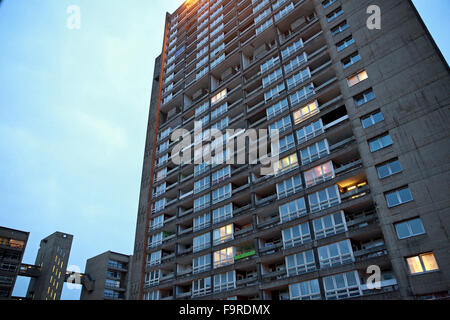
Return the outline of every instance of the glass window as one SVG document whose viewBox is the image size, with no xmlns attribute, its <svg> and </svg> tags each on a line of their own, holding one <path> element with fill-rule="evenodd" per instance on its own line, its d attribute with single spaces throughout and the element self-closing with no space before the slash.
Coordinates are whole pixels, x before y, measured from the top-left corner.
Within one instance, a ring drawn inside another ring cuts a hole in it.
<svg viewBox="0 0 450 320">
<path fill-rule="evenodd" d="M 413 219 L 395 224 L 395 228 L 399 239 L 404 239 L 420 235 L 425 234 L 425 230 L 421 220 L 420 218 L 415 218 L 417 219 Z"/>
<path fill-rule="evenodd" d="M 218 208 L 213 211 L 213 223 L 215 224 L 224 221 L 233 217 L 233 207 L 232 203 L 230 203 L 226 205 L 225 206 Z"/>
<path fill-rule="evenodd" d="M 287 79 L 287 83 L 288 89 L 291 89 L 302 83 L 311 78 L 311 75 L 309 67 L 307 67 L 307 68 L 295 74 L 291 77 Z M 281 68 L 280 71 L 281 73 Z"/>
<path fill-rule="evenodd" d="M 335 36 L 340 33 L 347 29 L 349 26 L 347 22 L 348 21 L 344 21 L 337 25 L 337 26 L 332 28 L 331 31 L 334 36 Z"/>
<path fill-rule="evenodd" d="M 368 89 L 368 90 L 354 97 L 355 104 L 358 106 L 360 106 L 374 99 L 375 99 L 375 95 L 372 89 Z"/>
<path fill-rule="evenodd" d="M 218 245 L 234 239 L 234 226 L 235 225 L 231 224 L 220 228 L 213 231 L 213 245 Z"/>
<path fill-rule="evenodd" d="M 194 218 L 193 223 L 193 230 L 194 232 L 207 228 L 211 223 L 211 218 L 210 213 L 207 213 L 205 214 Z"/>
<path fill-rule="evenodd" d="M 282 182 L 278 183 L 276 187 L 277 189 L 277 193 L 278 199 L 281 199 L 289 196 L 296 193 L 297 192 L 303 190 L 303 186 L 302 182 L 301 177 L 300 175 L 296 175 Z"/>
<path fill-rule="evenodd" d="M 282 113 L 287 110 L 288 110 L 288 102 L 287 98 L 285 98 L 274 105 L 266 109 L 267 117 L 268 121 L 269 120 Z"/>
<path fill-rule="evenodd" d="M 307 281 L 295 284 L 289 285 L 290 297 L 291 300 L 320 300 L 321 298 L 319 283 L 320 282 L 316 279 Z"/>
<path fill-rule="evenodd" d="M 208 176 L 205 177 L 197 181 L 195 181 L 194 186 L 194 194 L 200 193 L 200 192 L 205 190 L 209 188 L 210 186 L 210 177 Z"/>
<path fill-rule="evenodd" d="M 409 188 L 407 187 L 405 188 L 390 192 L 386 194 L 385 195 L 388 206 L 389 208 L 394 207 L 408 202 L 413 201 L 413 198 Z"/>
<path fill-rule="evenodd" d="M 392 145 L 393 143 L 392 138 L 391 140 L 390 134 L 386 134 L 386 135 L 379 137 L 369 141 L 369 145 L 370 149 L 371 152 L 375 152 L 382 149 Z"/>
<path fill-rule="evenodd" d="M 215 204 L 227 199 L 231 197 L 232 193 L 232 189 L 231 184 L 228 184 L 224 186 L 217 189 L 212 192 L 213 203 Z"/>
<path fill-rule="evenodd" d="M 379 178 L 382 179 L 401 172 L 403 170 L 399 160 L 394 160 L 387 163 L 380 165 L 376 166 Z"/>
<path fill-rule="evenodd" d="M 210 233 L 205 233 L 205 234 L 198 236 L 193 239 L 193 252 L 197 252 L 205 249 L 210 247 Z"/>
<path fill-rule="evenodd" d="M 324 131 L 322 120 L 323 119 L 319 119 L 319 120 L 297 131 L 297 139 L 299 144 L 303 143 L 325 132 Z"/>
<path fill-rule="evenodd" d="M 336 213 L 317 219 L 313 220 L 313 224 L 315 236 L 315 239 L 320 239 L 335 235 L 339 233 L 348 231 L 344 212 L 340 211 L 340 212 Z"/>
<path fill-rule="evenodd" d="M 309 225 L 308 223 L 304 223 L 282 231 L 283 245 L 285 249 L 297 246 L 307 242 L 311 241 L 311 235 Z"/>
<path fill-rule="evenodd" d="M 279 208 L 280 218 L 281 222 L 284 223 L 293 220 L 306 214 L 307 213 L 305 200 L 304 198 L 300 198 L 300 199 L 295 200 L 280 206 Z"/>
<path fill-rule="evenodd" d="M 226 98 L 227 94 L 227 89 L 225 88 L 220 92 L 213 96 L 211 100 L 211 104 L 214 105 Z"/>
<path fill-rule="evenodd" d="M 367 72 L 364 70 L 357 74 L 347 79 L 349 87 L 351 87 L 368 78 Z"/>
<path fill-rule="evenodd" d="M 315 94 L 314 85 L 315 84 L 311 83 L 310 84 L 297 91 L 293 94 L 290 95 L 290 99 L 291 103 L 292 106 L 296 106 L 297 104 L 301 103 L 307 99 Z M 306 108 L 304 111 L 302 108 L 301 112 L 306 111 Z M 300 122 L 303 121 L 302 119 Z"/>
<path fill-rule="evenodd" d="M 294 119 L 295 124 L 299 124 L 309 118 L 316 114 L 320 112 L 318 102 L 317 100 L 304 106 L 293 113 Z"/>
<path fill-rule="evenodd" d="M 336 44 L 337 48 L 338 53 L 339 52 L 343 50 L 351 45 L 355 42 L 352 36 L 350 36 L 340 42 Z"/>
<path fill-rule="evenodd" d="M 212 174 L 212 185 L 214 185 L 222 182 L 231 177 L 231 167 L 229 166 L 227 166 L 217 171 Z"/>
<path fill-rule="evenodd" d="M 311 250 L 288 256 L 284 259 L 286 260 L 287 272 L 288 276 L 293 276 L 298 275 L 316 270 L 316 267 L 313 250 Z"/>
<path fill-rule="evenodd" d="M 350 240 L 346 240 L 339 242 L 318 248 L 319 260 L 321 268 L 331 267 L 347 263 L 353 262 L 354 260 L 353 251 L 351 245 Z"/>
<path fill-rule="evenodd" d="M 297 154 L 295 153 L 278 161 L 277 171 L 277 174 L 280 174 L 285 173 L 293 169 L 298 167 L 298 165 Z"/>
<path fill-rule="evenodd" d="M 344 69 L 347 68 L 352 65 L 360 61 L 361 59 L 361 57 L 358 52 L 354 52 L 354 53 L 347 57 L 342 60 L 341 61 L 342 65 Z"/>
<path fill-rule="evenodd" d="M 196 280 L 192 282 L 192 297 L 197 297 L 206 295 L 210 293 L 212 289 L 211 282 L 211 277 L 206 277 L 208 278 L 200 279 Z"/>
<path fill-rule="evenodd" d="M 363 128 L 367 128 L 376 124 L 377 123 L 384 121 L 384 119 L 383 115 L 381 111 L 378 111 L 362 118 L 361 120 Z"/>
<path fill-rule="evenodd" d="M 335 185 L 328 188 L 309 195 L 308 198 L 310 206 L 311 213 L 317 212 L 319 211 L 341 203 L 339 191 L 337 185 Z"/>
<path fill-rule="evenodd" d="M 323 278 L 323 282 L 324 286 L 326 299 L 329 300 L 343 299 L 362 295 L 362 292 L 360 288 L 360 281 L 359 276 L 357 271 L 352 271 L 347 273 L 339 274 Z"/>
<path fill-rule="evenodd" d="M 305 177 L 306 187 L 311 187 L 318 184 L 334 178 L 335 177 L 333 164 L 332 161 L 330 161 L 325 163 L 307 171 L 304 173 Z"/>
<path fill-rule="evenodd" d="M 209 254 L 199 257 L 193 259 L 193 274 L 196 274 L 210 270 L 211 266 L 211 256 L 212 255 Z"/>
<path fill-rule="evenodd" d="M 215 275 L 214 276 L 214 292 L 221 292 L 234 289 L 236 288 L 236 280 L 235 271 L 231 271 L 226 273 Z"/>
<path fill-rule="evenodd" d="M 407 261 L 409 268 L 411 274 L 419 274 L 439 270 L 439 268 L 433 253 L 431 252 L 429 253 L 425 253 L 415 256 L 407 258 Z"/>
<path fill-rule="evenodd" d="M 306 165 L 319 159 L 329 154 L 330 153 L 327 139 L 325 139 L 310 146 L 302 150 L 301 151 L 301 157 L 302 165 Z"/>
<path fill-rule="evenodd" d="M 226 248 L 219 251 L 214 252 L 214 268 L 218 268 L 224 266 L 234 263 L 235 249 L 234 247 L 228 247 L 230 248 Z"/>
</svg>

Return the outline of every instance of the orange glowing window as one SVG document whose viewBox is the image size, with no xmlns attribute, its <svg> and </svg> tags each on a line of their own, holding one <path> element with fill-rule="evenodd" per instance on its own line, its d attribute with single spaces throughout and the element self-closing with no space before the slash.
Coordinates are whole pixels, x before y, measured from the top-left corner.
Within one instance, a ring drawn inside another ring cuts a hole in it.
<svg viewBox="0 0 450 320">
<path fill-rule="evenodd" d="M 417 274 L 439 270 L 439 268 L 433 253 L 424 253 L 413 257 L 407 258 L 407 261 L 410 271 L 411 274 Z"/>
</svg>

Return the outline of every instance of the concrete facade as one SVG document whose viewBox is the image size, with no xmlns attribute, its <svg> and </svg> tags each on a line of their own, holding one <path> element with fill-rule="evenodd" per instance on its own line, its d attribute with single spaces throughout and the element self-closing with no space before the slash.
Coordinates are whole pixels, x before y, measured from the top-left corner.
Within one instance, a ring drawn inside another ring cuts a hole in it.
<svg viewBox="0 0 450 320">
<path fill-rule="evenodd" d="M 37 256 L 35 262 L 35 264 L 40 270 L 39 276 L 31 279 L 29 285 L 26 297 L 33 300 L 60 300 L 64 283 L 66 279 L 66 273 L 73 239 L 72 235 L 60 232 L 56 232 L 41 241 Z"/>
<path fill-rule="evenodd" d="M 450 82 L 449 68 L 410 0 L 363 0 L 233 1 L 206 1 L 187 2 L 167 18 L 162 56 L 156 60 L 140 198 L 132 274 L 132 299 L 364 299 L 440 299 L 449 297 L 450 246 L 449 237 L 450 209 L 450 132 L 449 128 Z M 289 122 L 282 134 L 282 138 L 292 135 L 293 145 L 280 155 L 296 158 L 295 165 L 281 175 L 265 178 L 259 175 L 259 165 L 231 166 L 230 174 L 214 185 L 209 183 L 213 173 L 225 166 L 197 172 L 193 165 L 178 166 L 159 159 L 175 146 L 167 142 L 175 128 L 193 129 L 194 120 L 205 119 L 206 126 L 226 117 L 226 128 L 265 129 L 281 120 Z M 343 250 L 329 266 L 323 251 L 348 240 L 352 257 L 344 261 Z M 369 5 L 377 5 L 381 10 L 381 29 L 370 30 L 366 25 Z M 425 231 L 401 239 L 399 229 L 413 220 L 419 219 Z M 372 290 L 367 284 L 369 266 L 378 266 L 382 273 L 381 288 Z M 332 231 L 322 236 L 317 225 L 341 215 L 346 222 L 339 232 L 335 221 Z M 305 211 L 287 219 L 282 210 L 282 206 L 305 199 Z M 308 180 L 312 170 L 331 163 L 333 175 L 312 181 Z M 304 156 L 306 149 L 326 139 L 326 152 L 309 159 Z M 381 178 L 378 169 L 394 161 L 400 163 L 402 170 Z M 214 101 L 225 88 L 226 111 L 218 116 Z M 230 196 L 214 204 L 214 192 L 230 183 Z M 231 215 L 220 221 L 213 221 L 217 210 L 232 205 Z M 285 195 L 279 190 L 299 176 L 302 183 Z M 305 137 L 301 135 L 303 129 L 320 121 L 321 129 Z M 310 230 L 306 240 L 295 238 L 300 225 Z M 224 241 L 214 242 L 228 225 L 233 233 Z M 196 200 L 208 195 L 213 198 L 213 202 L 196 208 Z M 407 261 L 420 261 L 424 272 L 412 271 Z M 194 193 L 195 183 L 207 177 L 208 186 Z M 306 68 L 308 77 L 299 82 L 291 77 Z M 287 105 L 273 115 L 268 108 L 285 101 Z M 389 206 L 386 199 L 396 196 L 404 203 Z M 298 102 L 299 89 L 314 88 Z M 376 113 L 379 119 L 367 126 L 367 117 Z M 269 90 L 282 87 L 275 97 L 267 98 Z M 309 284 L 312 293 L 306 295 L 299 286 Z M 196 238 L 210 244 L 195 249 Z M 363 73 L 366 78 L 350 85 L 355 76 Z M 295 64 L 293 58 L 305 53 L 303 62 Z M 345 288 L 339 291 L 337 282 L 345 278 Z M 314 112 L 302 113 L 306 106 L 315 106 Z M 435 259 L 427 264 L 422 255 L 431 255 Z M 330 195 L 333 187 L 338 190 L 336 199 Z M 312 255 L 313 262 L 299 263 Z M 207 221 L 198 226 L 199 216 Z M 201 270 L 195 269 L 200 260 L 203 265 Z M 392 143 L 385 144 L 388 134 Z M 198 110 L 204 103 L 209 107 Z"/>
<path fill-rule="evenodd" d="M 132 257 L 128 255 L 108 251 L 104 253 L 87 260 L 86 265 L 85 272 L 94 283 L 92 290 L 88 291 L 84 286 L 82 289 L 80 300 L 125 300 L 128 298 L 130 283 L 129 270 Z"/>
</svg>

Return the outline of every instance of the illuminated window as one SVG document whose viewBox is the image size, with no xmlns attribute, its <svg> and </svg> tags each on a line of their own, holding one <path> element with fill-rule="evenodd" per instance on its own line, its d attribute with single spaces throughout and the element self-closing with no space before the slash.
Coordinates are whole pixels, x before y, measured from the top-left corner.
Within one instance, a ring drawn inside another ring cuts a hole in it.
<svg viewBox="0 0 450 320">
<path fill-rule="evenodd" d="M 220 92 L 214 96 L 213 96 L 211 100 L 211 104 L 213 105 L 221 101 L 226 98 L 227 94 L 227 89 L 225 88 Z"/>
<path fill-rule="evenodd" d="M 368 78 L 367 72 L 364 70 L 353 76 L 347 79 L 349 87 L 351 87 Z"/>
<path fill-rule="evenodd" d="M 419 274 L 434 271 L 439 270 L 439 268 L 433 253 L 431 252 L 429 253 L 424 253 L 417 256 L 412 256 L 414 257 L 407 258 L 407 261 L 409 268 L 411 274 Z"/>
<path fill-rule="evenodd" d="M 297 154 L 295 153 L 278 161 L 277 172 L 279 174 L 284 173 L 298 167 L 298 163 Z"/>
<path fill-rule="evenodd" d="M 231 224 L 218 229 L 217 229 L 213 231 L 213 245 L 220 245 L 218 244 L 224 243 L 228 241 L 233 240 L 234 236 L 234 228 L 233 224 Z"/>
<path fill-rule="evenodd" d="M 333 165 L 331 161 L 328 162 L 323 164 L 305 172 L 306 187 L 311 187 L 322 182 L 329 180 L 334 178 L 334 169 Z"/>
<path fill-rule="evenodd" d="M 218 268 L 224 266 L 229 265 L 234 263 L 235 249 L 234 247 L 228 247 L 230 248 L 226 248 L 219 251 L 214 252 L 214 268 Z"/>
</svg>

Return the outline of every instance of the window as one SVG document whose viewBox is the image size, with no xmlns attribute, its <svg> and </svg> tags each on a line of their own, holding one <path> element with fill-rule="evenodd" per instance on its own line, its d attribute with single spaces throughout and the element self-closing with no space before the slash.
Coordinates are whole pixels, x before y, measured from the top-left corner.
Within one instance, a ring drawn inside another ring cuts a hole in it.
<svg viewBox="0 0 450 320">
<path fill-rule="evenodd" d="M 360 61 L 361 59 L 361 58 L 358 52 L 356 52 L 343 59 L 341 62 L 344 69 L 347 68 L 352 65 Z"/>
<path fill-rule="evenodd" d="M 329 154 L 329 150 L 328 141 L 325 139 L 306 148 L 302 150 L 301 151 L 301 157 L 302 165 L 306 165 L 319 159 Z"/>
<path fill-rule="evenodd" d="M 289 63 L 284 66 L 285 72 L 287 74 L 288 74 L 300 66 L 306 63 L 308 59 L 307 56 L 306 52 L 303 53 L 290 61 Z"/>
<path fill-rule="evenodd" d="M 231 184 L 228 184 L 224 186 L 213 191 L 212 193 L 213 203 L 215 204 L 220 202 L 231 197 L 232 193 L 232 189 Z"/>
<path fill-rule="evenodd" d="M 164 169 L 157 172 L 156 182 L 157 181 L 158 182 L 165 178 L 167 174 L 167 168 L 164 168 Z"/>
<path fill-rule="evenodd" d="M 271 11 L 270 7 L 268 8 L 256 17 L 255 17 L 254 21 L 256 25 L 258 23 L 261 21 L 269 15 L 270 15 Z"/>
<path fill-rule="evenodd" d="M 384 118 L 382 112 L 378 110 L 378 111 L 375 112 L 369 115 L 362 118 L 361 120 L 363 128 L 367 128 L 376 124 L 377 123 L 384 121 Z"/>
<path fill-rule="evenodd" d="M 329 300 L 343 299 L 345 298 L 354 297 L 362 295 L 360 287 L 360 283 L 359 276 L 357 271 L 352 271 L 347 273 L 339 274 L 323 278 L 323 281 L 326 299 Z"/>
<path fill-rule="evenodd" d="M 323 122 L 322 124 L 322 119 L 317 120 L 319 121 L 314 122 L 307 126 L 297 131 L 297 139 L 299 144 L 303 143 L 323 133 L 324 133 Z"/>
<path fill-rule="evenodd" d="M 234 247 L 228 247 L 230 248 L 226 248 L 219 251 L 214 252 L 214 268 L 218 268 L 224 266 L 229 265 L 234 263 L 235 250 Z"/>
<path fill-rule="evenodd" d="M 339 242 L 318 248 L 318 252 L 320 265 L 321 268 L 331 267 L 347 263 L 353 262 L 354 260 L 353 251 L 351 245 L 350 240 L 345 240 L 340 242 Z"/>
<path fill-rule="evenodd" d="M 391 192 L 385 194 L 386 200 L 389 208 L 397 206 L 408 202 L 413 201 L 413 198 L 409 188 L 407 187 Z"/>
<path fill-rule="evenodd" d="M 164 183 L 160 185 L 155 188 L 154 187 L 154 191 L 153 196 L 156 198 L 164 194 L 166 190 L 166 182 L 164 182 Z"/>
<path fill-rule="evenodd" d="M 269 120 L 280 114 L 281 114 L 287 110 L 288 110 L 288 101 L 286 97 L 285 99 L 284 99 L 272 106 L 266 109 L 267 117 L 268 121 Z"/>
<path fill-rule="evenodd" d="M 213 223 L 215 224 L 224 221 L 233 217 L 233 207 L 232 203 L 230 203 L 226 205 L 225 206 L 218 208 L 213 211 Z"/>
<path fill-rule="evenodd" d="M 439 270 L 439 268 L 433 253 L 429 252 L 430 253 L 424 253 L 416 256 L 410 257 L 406 259 L 409 267 L 410 273 L 414 275 Z"/>
<path fill-rule="evenodd" d="M 194 212 L 197 212 L 202 210 L 206 208 L 210 205 L 210 194 L 207 194 L 203 196 L 194 200 Z"/>
<path fill-rule="evenodd" d="M 291 128 L 291 123 L 290 116 L 286 116 L 278 121 L 273 123 L 269 125 L 269 132 L 270 130 L 274 131 L 278 130 L 279 134 L 280 134 Z"/>
<path fill-rule="evenodd" d="M 343 50 L 351 45 L 355 42 L 351 35 L 345 39 L 336 44 L 337 48 L 338 53 L 339 52 Z"/>
<path fill-rule="evenodd" d="M 311 103 L 310 103 L 296 111 L 293 113 L 295 124 L 298 124 L 304 121 L 314 115 L 320 112 L 319 111 L 318 101 L 317 100 Z"/>
<path fill-rule="evenodd" d="M 160 233 L 154 234 L 153 234 L 151 238 L 150 247 L 154 247 L 158 246 L 162 244 L 163 234 L 161 231 Z"/>
<path fill-rule="evenodd" d="M 320 300 L 321 298 L 319 283 L 317 279 L 307 281 L 295 284 L 289 285 L 290 299 L 293 300 Z"/>
<path fill-rule="evenodd" d="M 294 5 L 291 1 L 291 3 L 285 7 L 277 13 L 275 15 L 275 21 L 279 21 L 281 19 L 294 9 Z"/>
<path fill-rule="evenodd" d="M 343 21 L 338 25 L 332 28 L 331 31 L 334 36 L 335 36 L 340 33 L 347 29 L 349 26 L 347 22 L 348 21 Z"/>
<path fill-rule="evenodd" d="M 215 275 L 214 276 L 214 292 L 220 292 L 230 290 L 236 288 L 236 282 L 235 271 L 231 271 L 226 273 Z"/>
<path fill-rule="evenodd" d="M 327 0 L 322 2 L 324 8 L 326 8 L 330 6 L 337 1 L 335 0 Z"/>
<path fill-rule="evenodd" d="M 256 28 L 256 33 L 257 35 L 265 30 L 270 27 L 273 23 L 272 19 L 268 19 L 268 20 L 263 23 L 263 24 Z"/>
<path fill-rule="evenodd" d="M 145 281 L 146 285 L 153 286 L 155 286 L 159 285 L 160 281 L 161 271 L 159 270 L 155 270 L 151 272 L 146 274 L 146 277 Z M 119 286 L 120 288 L 120 284 L 119 282 Z"/>
<path fill-rule="evenodd" d="M 308 198 L 310 206 L 311 213 L 317 212 L 321 210 L 325 209 L 340 203 L 341 202 L 340 197 L 339 191 L 337 185 L 335 185 L 328 188 L 309 195 Z"/>
<path fill-rule="evenodd" d="M 150 265 L 157 265 L 161 263 L 161 259 L 162 251 L 159 251 L 151 253 L 150 258 Z"/>
<path fill-rule="evenodd" d="M 206 277 L 208 278 L 200 279 L 196 280 L 192 282 L 192 297 L 197 297 L 206 295 L 210 293 L 211 291 L 211 277 Z"/>
<path fill-rule="evenodd" d="M 316 266 L 314 256 L 313 250 L 311 250 L 288 256 L 286 257 L 287 275 L 290 276 L 300 275 L 301 274 L 316 270 Z"/>
<path fill-rule="evenodd" d="M 315 239 L 321 239 L 335 235 L 344 232 L 348 231 L 344 212 L 342 211 L 336 213 L 329 215 L 323 217 L 315 220 L 313 220 L 313 225 L 314 229 Z"/>
<path fill-rule="evenodd" d="M 334 171 L 334 167 L 332 161 L 329 161 L 312 169 L 307 171 L 304 173 L 305 177 L 306 186 L 307 188 L 334 178 L 335 176 Z"/>
<path fill-rule="evenodd" d="M 272 58 L 260 66 L 261 73 L 263 73 L 267 71 L 280 61 L 278 56 Z"/>
<path fill-rule="evenodd" d="M 226 98 L 227 94 L 227 89 L 225 88 L 220 92 L 214 96 L 213 96 L 211 100 L 211 104 L 214 105 Z"/>
<path fill-rule="evenodd" d="M 278 200 L 282 199 L 298 192 L 299 191 L 303 190 L 303 186 L 302 182 L 301 177 L 300 175 L 296 175 L 282 182 L 278 183 L 276 187 L 277 191 Z"/>
<path fill-rule="evenodd" d="M 402 222 L 400 222 L 395 224 L 395 228 L 397 233 L 397 235 L 400 240 L 420 235 L 425 234 L 425 230 L 421 220 L 420 218 L 417 218 Z"/>
<path fill-rule="evenodd" d="M 282 72 L 281 67 L 270 74 L 263 78 L 262 82 L 263 84 L 263 88 L 265 88 L 279 79 L 282 78 Z"/>
<path fill-rule="evenodd" d="M 193 231 L 195 232 L 206 228 L 210 226 L 211 222 L 211 218 L 210 213 L 208 213 L 194 218 L 193 223 Z"/>
<path fill-rule="evenodd" d="M 311 78 L 311 75 L 309 67 L 303 70 L 302 70 L 296 74 L 291 77 L 287 79 L 287 83 L 288 89 L 291 89 L 302 83 Z"/>
<path fill-rule="evenodd" d="M 285 90 L 285 86 L 283 82 L 282 82 L 265 93 L 264 96 L 266 102 L 272 99 L 277 96 L 282 92 Z"/>
<path fill-rule="evenodd" d="M 194 170 L 194 175 L 195 177 L 200 175 L 208 171 L 209 169 L 209 165 L 206 163 L 200 163 L 202 164 L 195 165 Z"/>
<path fill-rule="evenodd" d="M 212 255 L 209 254 L 199 257 L 193 259 L 193 274 L 196 274 L 201 273 L 207 271 L 211 268 L 211 256 Z"/>
<path fill-rule="evenodd" d="M 315 84 L 311 83 L 310 84 L 301 89 L 290 96 L 291 103 L 292 105 L 296 105 L 307 99 L 311 96 L 315 94 L 314 85 Z"/>
<path fill-rule="evenodd" d="M 384 164 L 376 166 L 379 178 L 382 179 L 393 175 L 402 172 L 402 167 L 398 159 L 394 160 L 392 160 Z"/>
<path fill-rule="evenodd" d="M 280 174 L 285 173 L 289 171 L 298 167 L 298 163 L 297 154 L 295 153 L 278 161 L 277 172 L 277 174 Z"/>
<path fill-rule="evenodd" d="M 222 182 L 231 177 L 231 167 L 229 166 L 227 166 L 217 171 L 212 174 L 212 185 L 215 185 Z"/>
<path fill-rule="evenodd" d="M 386 134 L 382 136 L 371 140 L 369 142 L 370 150 L 371 152 L 375 152 L 382 149 L 392 145 L 393 144 L 390 134 Z"/>
<path fill-rule="evenodd" d="M 368 89 L 368 90 L 354 97 L 354 99 L 356 106 L 360 106 L 374 99 L 375 99 L 375 95 L 372 89 Z"/>
<path fill-rule="evenodd" d="M 205 190 L 209 188 L 210 186 L 210 177 L 208 176 L 205 177 L 197 181 L 195 181 L 194 186 L 194 194 L 200 193 L 200 192 Z"/>
<path fill-rule="evenodd" d="M 295 135 L 291 134 L 279 139 L 279 149 L 277 154 L 275 151 L 275 145 L 272 141 L 272 149 L 273 155 L 280 154 L 287 151 L 295 146 L 294 136 Z"/>
<path fill-rule="evenodd" d="M 228 105 L 229 104 L 225 103 L 223 104 L 212 111 L 211 116 L 211 120 L 214 120 L 223 114 L 227 112 Z"/>
<path fill-rule="evenodd" d="M 367 72 L 364 70 L 362 71 L 351 77 L 350 77 L 347 79 L 349 87 L 351 87 L 357 84 L 362 81 L 366 80 L 368 77 Z"/>
<path fill-rule="evenodd" d="M 151 300 L 159 300 L 159 291 L 152 291 L 150 292 L 149 292 L 145 294 L 144 295 L 144 300 L 150 301 Z"/>
<path fill-rule="evenodd" d="M 283 243 L 284 249 L 291 248 L 302 244 L 311 241 L 311 235 L 309 225 L 308 223 L 303 223 L 305 224 L 298 225 L 294 227 L 284 230 L 282 232 Z"/>
<path fill-rule="evenodd" d="M 233 224 L 231 224 L 220 228 L 213 231 L 213 245 L 218 245 L 234 239 L 234 228 Z"/>
<path fill-rule="evenodd" d="M 282 50 L 282 55 L 283 59 L 285 59 L 300 49 L 303 48 L 303 41 L 301 38 L 295 42 L 291 45 Z"/>
<path fill-rule="evenodd" d="M 295 200 L 285 204 L 279 207 L 280 220 L 283 223 L 293 220 L 306 214 L 307 213 L 305 200 L 304 198 L 300 198 L 300 199 Z"/>
<path fill-rule="evenodd" d="M 194 253 L 205 249 L 210 247 L 210 233 L 205 233 L 205 234 L 198 236 L 193 239 L 193 251 Z"/>
<path fill-rule="evenodd" d="M 157 217 L 152 219 L 151 222 L 151 227 L 154 231 L 155 230 L 162 227 L 164 223 L 164 215 L 161 215 Z"/>
<path fill-rule="evenodd" d="M 326 16 L 327 17 L 327 21 L 330 22 L 334 20 L 338 17 L 344 13 L 341 7 L 340 7 L 336 9 Z"/>
</svg>

